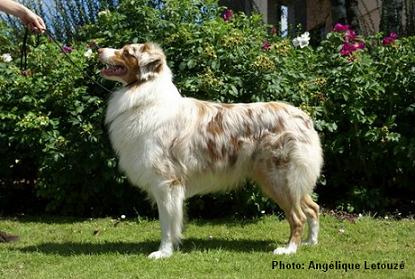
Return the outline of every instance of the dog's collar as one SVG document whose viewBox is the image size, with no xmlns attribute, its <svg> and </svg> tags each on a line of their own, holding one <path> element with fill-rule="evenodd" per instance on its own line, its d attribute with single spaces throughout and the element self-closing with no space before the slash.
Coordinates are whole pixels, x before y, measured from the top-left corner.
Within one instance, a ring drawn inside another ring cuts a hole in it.
<svg viewBox="0 0 415 279">
<path fill-rule="evenodd" d="M 139 79 L 135 80 L 125 85 L 125 87 L 130 87 L 135 84 L 141 82 L 138 80 Z"/>
</svg>

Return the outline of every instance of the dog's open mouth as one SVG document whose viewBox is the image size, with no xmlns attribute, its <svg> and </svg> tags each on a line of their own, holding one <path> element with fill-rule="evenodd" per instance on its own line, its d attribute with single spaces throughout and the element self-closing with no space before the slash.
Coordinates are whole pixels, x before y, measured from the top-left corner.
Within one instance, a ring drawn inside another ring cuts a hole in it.
<svg viewBox="0 0 415 279">
<path fill-rule="evenodd" d="M 121 76 L 126 74 L 127 72 L 127 68 L 121 65 L 118 65 L 106 64 L 106 67 L 101 70 L 101 74 L 103 75 L 110 76 Z"/>
</svg>

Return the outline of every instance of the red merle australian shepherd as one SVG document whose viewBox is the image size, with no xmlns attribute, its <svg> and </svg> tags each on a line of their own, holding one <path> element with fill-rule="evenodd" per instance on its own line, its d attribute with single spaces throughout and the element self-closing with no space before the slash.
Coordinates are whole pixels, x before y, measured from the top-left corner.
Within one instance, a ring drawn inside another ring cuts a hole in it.
<svg viewBox="0 0 415 279">
<path fill-rule="evenodd" d="M 107 65 L 101 72 L 105 78 L 121 82 L 123 87 L 114 92 L 110 98 L 106 114 L 106 121 L 113 147 L 119 157 L 120 168 L 125 172 L 131 182 L 147 192 L 153 201 L 157 204 L 161 226 L 161 243 L 158 250 L 150 254 L 150 258 L 158 259 L 171 256 L 182 235 L 184 200 L 194 195 L 233 189 L 248 179 L 255 181 L 262 191 L 280 206 L 284 211 L 291 230 L 287 246 L 274 249 L 275 254 L 294 254 L 301 242 L 303 228 L 307 220 L 309 227 L 308 244 L 316 244 L 319 230 L 319 207 L 310 197 L 320 173 L 323 161 L 320 140 L 309 116 L 297 108 L 282 102 L 272 102 L 241 104 L 229 104 L 209 102 L 181 96 L 172 81 L 172 74 L 166 62 L 166 58 L 161 48 L 153 43 L 127 45 L 120 49 L 104 48 L 99 50 L 100 61 Z"/>
</svg>

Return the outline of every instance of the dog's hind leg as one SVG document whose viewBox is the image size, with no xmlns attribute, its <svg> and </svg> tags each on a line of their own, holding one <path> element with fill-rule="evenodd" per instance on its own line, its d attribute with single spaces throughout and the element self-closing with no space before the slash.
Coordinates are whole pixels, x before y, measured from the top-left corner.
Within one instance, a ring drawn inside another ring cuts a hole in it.
<svg viewBox="0 0 415 279">
<path fill-rule="evenodd" d="M 299 156 L 295 153 L 295 145 L 286 156 L 277 157 L 276 155 L 257 162 L 254 168 L 255 170 L 254 178 L 260 185 L 263 191 L 276 202 L 285 213 L 288 222 L 290 226 L 290 237 L 287 247 L 280 247 L 274 250 L 274 254 L 294 254 L 301 243 L 301 239 L 307 217 L 309 217 L 311 226 L 311 240 L 316 242 L 318 230 L 318 206 L 308 198 L 311 191 L 315 183 L 317 175 L 309 171 L 309 166 L 304 164 L 305 160 L 298 160 Z M 303 211 L 304 207 L 307 210 Z"/>
<path fill-rule="evenodd" d="M 307 220 L 309 229 L 308 236 L 307 240 L 303 242 L 303 244 L 308 245 L 314 245 L 318 243 L 319 223 L 319 208 L 318 204 L 314 202 L 310 196 L 311 195 L 306 195 L 302 200 L 302 208 L 307 217 Z"/>
<path fill-rule="evenodd" d="M 274 185 L 274 187 L 279 187 L 271 196 L 284 211 L 286 217 L 290 227 L 290 235 L 287 247 L 279 247 L 274 250 L 274 254 L 291 254 L 296 253 L 297 249 L 301 243 L 301 239 L 306 219 L 306 216 L 302 210 L 299 201 L 297 201 L 291 196 L 289 187 L 278 185 L 280 186 Z"/>
<path fill-rule="evenodd" d="M 285 211 L 286 216 L 290 226 L 290 236 L 288 244 L 286 247 L 279 247 L 272 252 L 275 254 L 291 254 L 296 253 L 297 249 L 300 244 L 306 218 L 299 205 L 300 204 L 293 204 L 289 209 Z"/>
<path fill-rule="evenodd" d="M 183 219 L 183 205 L 185 196 L 184 187 L 181 185 L 170 183 L 163 183 L 152 189 L 152 194 L 157 203 L 161 228 L 161 242 L 158 250 L 150 254 L 148 258 L 156 259 L 169 257 L 173 254 L 174 248 L 180 242 Z"/>
<path fill-rule="evenodd" d="M 283 210 L 290 225 L 290 236 L 288 244 L 286 247 L 279 247 L 274 250 L 274 254 L 294 254 L 301 242 L 301 238 L 307 216 L 302 212 L 300 201 L 295 199 L 286 178 L 286 170 L 280 171 L 274 168 L 268 168 L 264 165 L 260 171 L 258 168 L 256 179 L 263 192 L 279 205 L 279 207 Z"/>
</svg>

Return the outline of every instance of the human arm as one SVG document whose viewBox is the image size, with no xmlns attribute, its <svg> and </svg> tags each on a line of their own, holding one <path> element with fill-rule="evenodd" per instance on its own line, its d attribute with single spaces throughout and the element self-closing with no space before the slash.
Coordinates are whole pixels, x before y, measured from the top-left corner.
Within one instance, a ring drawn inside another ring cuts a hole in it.
<svg viewBox="0 0 415 279">
<path fill-rule="evenodd" d="M 22 22 L 31 29 L 35 31 L 42 32 L 47 29 L 42 18 L 37 15 L 29 9 L 23 5 L 14 1 L 10 0 L 1 0 L 0 3 L 0 11 L 3 11 L 14 16 L 19 17 Z"/>
</svg>

